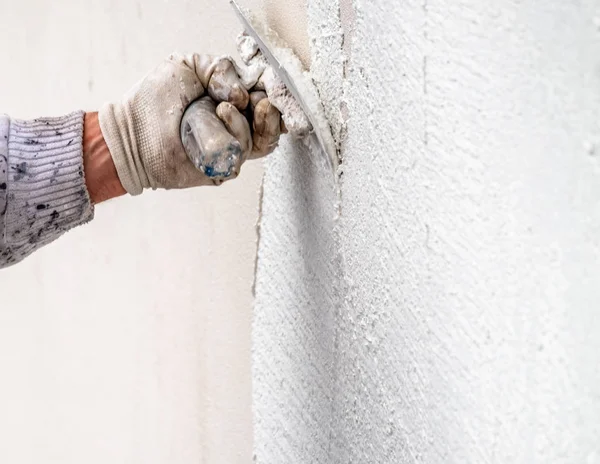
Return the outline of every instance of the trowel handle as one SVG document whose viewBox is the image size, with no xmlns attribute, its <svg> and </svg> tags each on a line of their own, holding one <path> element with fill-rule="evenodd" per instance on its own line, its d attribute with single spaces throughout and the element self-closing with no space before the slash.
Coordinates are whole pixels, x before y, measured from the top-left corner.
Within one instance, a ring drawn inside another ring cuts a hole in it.
<svg viewBox="0 0 600 464">
<path fill-rule="evenodd" d="M 218 185 L 226 180 L 237 177 L 242 163 L 242 145 L 228 131 L 223 123 L 216 115 L 216 105 L 210 97 L 204 97 L 190 104 L 183 116 L 180 130 L 182 143 L 190 160 L 197 168 Z"/>
</svg>

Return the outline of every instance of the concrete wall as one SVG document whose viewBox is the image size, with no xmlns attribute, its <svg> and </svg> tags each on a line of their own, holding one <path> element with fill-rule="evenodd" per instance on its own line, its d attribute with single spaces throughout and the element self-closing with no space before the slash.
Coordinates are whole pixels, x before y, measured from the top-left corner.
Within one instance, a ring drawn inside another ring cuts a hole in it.
<svg viewBox="0 0 600 464">
<path fill-rule="evenodd" d="M 254 331 L 254 369 L 255 452 L 259 463 L 538 462 L 600 462 L 600 317 L 600 288 L 600 8 L 597 1 L 499 2 L 428 0 L 395 2 L 308 0 L 308 20 L 313 72 L 342 145 L 343 169 L 339 179 L 341 213 L 336 221 L 338 196 L 315 156 L 288 145 L 268 162 L 261 224 Z"/>
<path fill-rule="evenodd" d="M 246 463 L 251 461 L 252 445 L 251 420 L 250 326 L 258 196 L 262 165 L 256 162 L 245 167 L 240 180 L 217 189 L 202 189 L 188 192 L 148 193 L 139 198 L 126 198 L 97 207 L 95 222 L 72 232 L 22 264 L 0 274 L 0 373 L 0 463 Z M 0 15 L 0 41 L 3 45 L 0 84 L 0 111 L 19 117 L 59 115 L 77 108 L 95 110 L 106 100 L 117 98 L 172 50 L 233 53 L 238 24 L 226 2 L 172 0 L 133 1 L 23 0 L 3 2 Z"/>
</svg>

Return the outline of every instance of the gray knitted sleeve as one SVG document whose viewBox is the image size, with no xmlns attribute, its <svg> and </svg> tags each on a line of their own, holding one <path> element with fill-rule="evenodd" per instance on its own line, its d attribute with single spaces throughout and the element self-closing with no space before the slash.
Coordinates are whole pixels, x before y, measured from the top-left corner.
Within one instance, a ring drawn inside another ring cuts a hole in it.
<svg viewBox="0 0 600 464">
<path fill-rule="evenodd" d="M 83 111 L 57 118 L 42 118 L 29 121 L 16 120 L 0 114 L 0 269 L 12 265 L 22 260 L 36 250 L 55 240 L 71 228 L 89 221 L 93 218 L 93 208 L 85 185 L 82 148 L 83 134 Z"/>
</svg>

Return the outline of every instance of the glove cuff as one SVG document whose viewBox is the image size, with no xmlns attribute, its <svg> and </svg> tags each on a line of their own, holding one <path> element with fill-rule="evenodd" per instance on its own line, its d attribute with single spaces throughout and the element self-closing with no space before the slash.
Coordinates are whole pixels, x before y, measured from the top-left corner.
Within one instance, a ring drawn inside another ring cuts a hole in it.
<svg viewBox="0 0 600 464">
<path fill-rule="evenodd" d="M 150 184 L 137 146 L 133 118 L 126 104 L 116 104 L 108 103 L 103 106 L 99 112 L 99 121 L 101 130 L 117 171 L 120 182 L 128 193 L 132 195 L 138 195 L 142 193 L 144 188 L 148 188 Z"/>
</svg>

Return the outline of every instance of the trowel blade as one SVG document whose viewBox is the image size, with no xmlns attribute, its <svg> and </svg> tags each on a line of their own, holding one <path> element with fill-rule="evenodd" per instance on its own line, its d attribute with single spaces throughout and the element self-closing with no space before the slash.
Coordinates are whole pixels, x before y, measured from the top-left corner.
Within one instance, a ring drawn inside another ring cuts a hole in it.
<svg viewBox="0 0 600 464">
<path fill-rule="evenodd" d="M 261 33 L 253 24 L 254 20 L 250 20 L 254 16 L 248 11 L 239 6 L 235 0 L 230 0 L 231 5 L 239 18 L 246 31 L 257 43 L 261 51 L 269 63 L 293 96 L 298 102 L 314 128 L 311 135 L 315 140 L 326 158 L 329 166 L 335 172 L 339 162 L 335 142 L 329 129 L 325 135 L 322 130 L 318 130 L 325 124 L 329 127 L 322 108 L 312 108 L 303 97 L 297 86 L 295 81 L 285 67 L 273 52 L 277 47 L 273 46 L 266 34 Z M 310 85 L 315 87 L 311 80 Z"/>
</svg>

